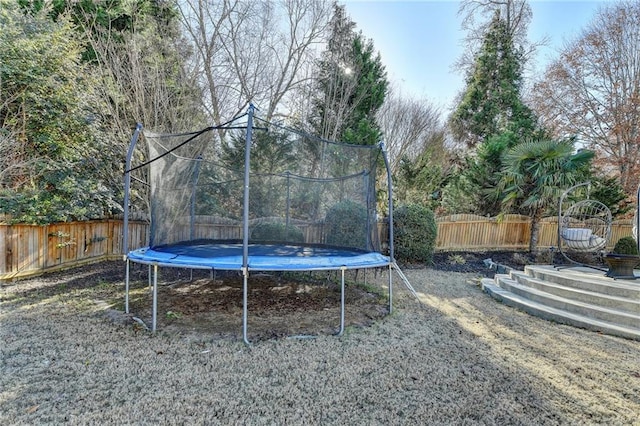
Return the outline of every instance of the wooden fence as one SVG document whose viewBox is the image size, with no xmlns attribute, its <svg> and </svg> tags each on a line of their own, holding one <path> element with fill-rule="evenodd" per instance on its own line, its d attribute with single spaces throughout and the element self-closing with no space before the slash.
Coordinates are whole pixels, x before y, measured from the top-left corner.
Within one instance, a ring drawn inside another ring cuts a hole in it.
<svg viewBox="0 0 640 426">
<path fill-rule="evenodd" d="M 436 250 L 443 251 L 474 251 L 497 250 L 523 250 L 528 249 L 530 238 L 530 217 L 519 215 L 506 215 L 499 219 L 470 214 L 457 214 L 437 218 L 438 234 L 436 241 Z M 557 230 L 558 224 L 557 217 L 542 218 L 538 239 L 538 249 L 547 249 L 558 246 L 558 235 Z M 613 222 L 607 248 L 611 250 L 620 237 L 632 235 L 632 219 L 622 219 Z"/>
<path fill-rule="evenodd" d="M 0 225 L 0 280 L 12 279 L 101 260 L 122 258 L 123 223 L 120 219 L 99 221 L 73 222 L 41 226 L 19 225 Z M 530 221 L 528 217 L 517 215 L 507 215 L 500 220 L 475 215 L 459 214 L 437 218 L 438 234 L 436 241 L 436 251 L 445 251 L 528 250 L 530 234 Z M 543 249 L 557 246 L 557 217 L 544 218 L 541 225 L 538 247 Z M 129 233 L 129 248 L 138 248 L 146 245 L 148 241 L 148 225 L 143 222 L 130 222 Z M 631 219 L 614 221 L 609 246 L 610 249 L 620 237 L 632 235 Z M 237 226 L 229 225 L 227 230 L 220 230 L 220 234 L 230 238 L 231 233 L 239 239 Z M 379 230 L 383 243 L 387 236 L 386 225 L 380 223 Z"/>
<path fill-rule="evenodd" d="M 41 226 L 29 225 L 0 225 L 0 281 L 17 277 L 33 275 L 43 272 L 89 263 L 101 260 L 122 258 L 123 220 L 94 221 L 61 223 Z M 143 247 L 148 240 L 148 225 L 142 222 L 130 222 L 129 231 L 129 247 Z"/>
</svg>

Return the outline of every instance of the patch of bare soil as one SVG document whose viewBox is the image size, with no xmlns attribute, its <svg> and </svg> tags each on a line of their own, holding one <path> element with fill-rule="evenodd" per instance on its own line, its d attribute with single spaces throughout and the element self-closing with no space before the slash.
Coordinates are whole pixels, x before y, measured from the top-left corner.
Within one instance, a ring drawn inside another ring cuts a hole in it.
<svg viewBox="0 0 640 426">
<path fill-rule="evenodd" d="M 295 335 L 333 334 L 339 330 L 341 296 L 340 277 L 334 273 L 272 273 L 250 275 L 248 282 L 248 328 L 253 341 Z M 183 270 L 162 270 L 158 288 L 158 307 L 157 328 L 166 333 L 204 333 L 220 337 L 240 337 L 242 328 L 243 302 L 243 278 L 237 273 L 219 273 L 213 278 L 208 272 L 194 271 L 194 277 Z M 351 274 L 345 289 L 345 323 L 349 326 L 360 327 L 367 326 L 387 313 L 387 299 L 379 289 L 365 285 L 361 273 L 359 278 Z M 152 302 L 146 279 L 136 281 L 133 285 L 130 313 L 142 319 L 150 328 L 152 313 Z"/>
<path fill-rule="evenodd" d="M 340 276 L 335 272 L 317 273 L 289 273 L 251 274 L 248 284 L 248 327 L 252 340 L 261 340 L 294 335 L 319 335 L 337 333 L 340 323 Z M 238 273 L 217 273 L 213 278 L 208 271 L 192 271 L 176 268 L 159 268 L 157 330 L 162 333 L 205 335 L 214 337 L 238 339 L 242 336 L 243 280 Z M 3 285 L 11 295 L 0 295 L 0 300 L 36 299 L 41 300 L 58 297 L 76 300 L 89 295 L 94 302 L 111 309 L 106 312 L 112 320 L 133 326 L 152 328 L 152 294 L 149 284 L 149 267 L 132 263 L 130 273 L 130 315 L 124 315 L 124 262 L 101 262 Z M 366 284 L 375 280 L 374 272 L 369 272 L 347 273 L 345 292 L 345 325 L 353 327 L 367 326 L 388 313 L 388 297 L 380 286 Z"/>
<path fill-rule="evenodd" d="M 513 268 L 522 270 L 525 265 L 539 263 L 549 263 L 552 259 L 524 252 L 502 251 L 468 252 L 453 251 L 449 252 L 435 252 L 433 258 L 433 264 L 429 266 L 432 269 L 453 272 L 478 273 L 484 276 L 492 276 L 495 272 L 489 268 L 486 262 L 490 260 L 495 263 Z"/>
</svg>

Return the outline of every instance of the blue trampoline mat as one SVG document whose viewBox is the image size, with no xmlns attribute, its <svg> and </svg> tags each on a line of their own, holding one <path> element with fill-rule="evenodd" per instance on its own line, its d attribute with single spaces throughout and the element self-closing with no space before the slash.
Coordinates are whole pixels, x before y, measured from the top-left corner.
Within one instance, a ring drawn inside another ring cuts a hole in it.
<svg viewBox="0 0 640 426">
<path fill-rule="evenodd" d="M 368 252 L 355 249 L 320 246 L 265 244 L 250 244 L 248 248 L 248 265 L 250 270 L 265 271 L 286 271 L 291 270 L 304 271 L 315 270 L 356 269 L 388 266 L 390 262 L 389 257 L 377 252 Z M 190 242 L 151 248 L 147 247 L 132 251 L 128 253 L 129 260 L 139 263 L 156 264 L 163 266 L 215 269 L 222 270 L 241 270 L 243 262 L 243 244 L 238 242 Z"/>
</svg>

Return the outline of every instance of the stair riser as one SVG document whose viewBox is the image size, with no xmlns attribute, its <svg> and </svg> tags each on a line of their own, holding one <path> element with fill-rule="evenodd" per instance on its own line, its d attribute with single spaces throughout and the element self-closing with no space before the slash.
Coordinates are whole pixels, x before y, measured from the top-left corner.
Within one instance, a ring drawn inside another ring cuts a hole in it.
<svg viewBox="0 0 640 426">
<path fill-rule="evenodd" d="M 506 280 L 499 279 L 498 285 L 502 288 L 527 299 L 551 307 L 573 313 L 620 325 L 636 328 L 640 326 L 640 315 L 626 314 L 622 312 L 617 313 L 613 312 L 604 312 L 600 310 L 563 301 L 557 300 L 553 298 L 542 295 L 529 292 L 521 287 L 512 285 Z"/>
<path fill-rule="evenodd" d="M 640 279 L 637 283 L 638 288 L 623 288 L 611 286 L 605 283 L 601 283 L 589 281 L 583 281 L 569 278 L 561 277 L 541 271 L 535 271 L 528 270 L 526 272 L 534 278 L 544 281 L 548 281 L 560 285 L 572 288 L 600 293 L 632 300 L 640 301 Z"/>
<path fill-rule="evenodd" d="M 545 311 L 545 310 L 522 304 L 518 301 L 493 291 L 492 289 L 483 287 L 483 290 L 489 294 L 493 298 L 507 305 L 543 319 L 590 330 L 632 339 L 640 340 L 640 329 L 636 332 L 631 330 L 627 331 L 618 329 L 599 326 L 590 323 L 586 321 L 581 321 L 573 318 L 569 318 L 558 314 Z"/>
<path fill-rule="evenodd" d="M 557 285 L 550 285 L 545 282 L 537 280 L 531 279 L 527 276 L 520 274 L 515 274 L 511 277 L 516 280 L 519 284 L 552 294 L 557 296 L 612 309 L 616 309 L 625 312 L 640 315 L 640 301 L 636 301 L 628 299 L 613 299 L 604 294 L 598 294 L 584 293 L 580 291 L 576 291 L 573 287 L 557 287 Z"/>
</svg>

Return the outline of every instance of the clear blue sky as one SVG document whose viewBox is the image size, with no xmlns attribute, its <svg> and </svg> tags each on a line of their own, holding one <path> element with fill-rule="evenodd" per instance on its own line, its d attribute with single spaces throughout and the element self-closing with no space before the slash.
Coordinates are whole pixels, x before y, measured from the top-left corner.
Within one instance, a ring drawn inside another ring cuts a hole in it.
<svg viewBox="0 0 640 426">
<path fill-rule="evenodd" d="M 464 76 L 453 69 L 454 62 L 461 56 L 465 34 L 461 29 L 461 19 L 457 14 L 460 1 L 453 0 L 341 0 L 351 18 L 366 37 L 371 38 L 386 67 L 389 79 L 397 83 L 404 94 L 426 99 L 439 106 L 449 108 L 455 96 L 464 86 Z M 590 23 L 599 7 L 614 0 L 529 0 L 534 15 L 528 31 L 530 41 L 540 41 L 544 36 L 549 36 L 549 47 L 538 49 L 533 66 L 541 71 L 549 60 L 557 56 L 556 51 L 566 41 L 574 39 Z"/>
</svg>

